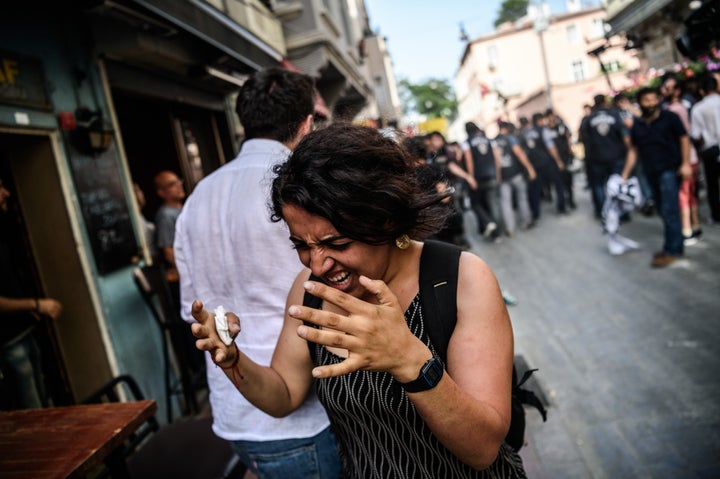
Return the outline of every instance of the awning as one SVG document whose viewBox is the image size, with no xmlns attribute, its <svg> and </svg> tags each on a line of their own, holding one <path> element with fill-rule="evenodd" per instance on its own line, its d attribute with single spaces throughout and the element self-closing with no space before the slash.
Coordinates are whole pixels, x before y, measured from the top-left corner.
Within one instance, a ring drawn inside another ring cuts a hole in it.
<svg viewBox="0 0 720 479">
<path fill-rule="evenodd" d="M 618 34 L 622 32 L 626 32 L 634 28 L 649 18 L 674 0 L 636 0 L 607 21 L 611 25 L 611 30 L 605 34 L 607 38 Z"/>
<path fill-rule="evenodd" d="M 184 30 L 214 46 L 229 56 L 240 61 L 256 71 L 276 65 L 283 59 L 281 54 L 247 30 L 216 10 L 204 0 L 179 1 L 175 0 L 132 0 L 137 4 L 149 10 Z"/>
</svg>

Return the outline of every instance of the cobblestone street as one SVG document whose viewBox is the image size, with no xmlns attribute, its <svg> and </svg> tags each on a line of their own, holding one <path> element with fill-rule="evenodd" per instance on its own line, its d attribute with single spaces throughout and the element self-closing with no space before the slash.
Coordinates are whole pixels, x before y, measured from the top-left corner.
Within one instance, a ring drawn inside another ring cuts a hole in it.
<svg viewBox="0 0 720 479">
<path fill-rule="evenodd" d="M 549 400 L 548 421 L 544 424 L 535 409 L 528 409 L 527 445 L 522 451 L 529 478 L 720 478 L 720 347 L 720 227 L 703 225 L 704 240 L 685 249 L 685 257 L 665 269 L 655 270 L 650 267 L 651 255 L 662 247 L 662 226 L 658 216 L 646 217 L 634 212 L 632 220 L 621 227 L 620 233 L 641 243 L 641 250 L 614 257 L 609 255 L 599 222 L 592 217 L 588 193 L 578 188 L 579 208 L 569 216 L 556 216 L 547 202 L 538 227 L 497 244 L 486 243 L 476 234 L 469 235 L 474 251 L 486 260 L 494 270 L 503 289 L 517 298 L 517 304 L 509 307 L 515 334 L 515 351 L 530 367 L 539 368 L 534 383 Z M 467 232 L 475 229 L 474 217 L 465 213 Z"/>
</svg>

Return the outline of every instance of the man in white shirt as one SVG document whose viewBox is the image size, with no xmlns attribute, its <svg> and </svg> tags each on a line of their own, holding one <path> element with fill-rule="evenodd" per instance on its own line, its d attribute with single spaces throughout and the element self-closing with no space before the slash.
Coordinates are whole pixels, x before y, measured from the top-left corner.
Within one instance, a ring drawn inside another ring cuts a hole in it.
<svg viewBox="0 0 720 479">
<path fill-rule="evenodd" d="M 238 95 L 236 110 L 247 137 L 237 158 L 203 179 L 186 202 L 176 226 L 175 257 L 181 280 L 182 316 L 192 323 L 191 303 L 200 298 L 209 310 L 220 306 L 240 316 L 242 331 L 235 339 L 238 348 L 258 363 L 269 366 L 283 322 L 286 297 L 296 275 L 302 267 L 289 240 L 289 233 L 284 223 L 272 223 L 268 206 L 273 166 L 284 162 L 303 136 L 311 131 L 314 106 L 314 86 L 311 77 L 279 68 L 272 68 L 255 74 L 246 81 Z M 325 411 L 313 393 L 298 411 L 284 418 L 273 418 L 250 404 L 206 353 L 207 374 L 213 418 L 213 430 L 218 436 L 227 440 L 244 463 L 261 478 L 315 477 L 336 478 L 341 474 L 335 443 Z"/>
<path fill-rule="evenodd" d="M 720 190 L 719 185 L 720 165 L 717 161 L 720 161 L 720 95 L 717 91 L 718 87 L 717 79 L 712 75 L 707 75 L 701 80 L 700 89 L 703 99 L 695 105 L 691 111 L 691 125 L 690 136 L 698 146 L 703 162 L 707 187 L 707 193 L 712 219 L 715 223 L 720 223 Z"/>
</svg>

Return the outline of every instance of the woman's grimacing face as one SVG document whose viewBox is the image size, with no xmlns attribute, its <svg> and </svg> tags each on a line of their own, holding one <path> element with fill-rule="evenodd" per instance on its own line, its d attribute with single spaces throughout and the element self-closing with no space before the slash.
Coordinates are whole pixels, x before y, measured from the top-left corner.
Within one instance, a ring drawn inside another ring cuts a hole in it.
<svg viewBox="0 0 720 479">
<path fill-rule="evenodd" d="M 345 237 L 325 218 L 311 214 L 296 205 L 285 205 L 282 209 L 284 219 L 290 229 L 290 236 L 301 262 L 328 285 L 355 297 L 362 298 L 366 290 L 359 284 L 359 276 L 363 275 L 373 279 L 382 279 L 388 264 L 389 245 L 374 246 Z"/>
</svg>

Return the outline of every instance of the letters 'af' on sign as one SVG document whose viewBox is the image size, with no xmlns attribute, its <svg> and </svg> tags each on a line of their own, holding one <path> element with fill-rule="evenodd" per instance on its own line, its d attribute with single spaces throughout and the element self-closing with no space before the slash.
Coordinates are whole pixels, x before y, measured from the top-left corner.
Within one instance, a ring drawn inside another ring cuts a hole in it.
<svg viewBox="0 0 720 479">
<path fill-rule="evenodd" d="M 53 109 L 47 91 L 43 65 L 39 59 L 13 53 L 0 49 L 0 104 L 12 105 L 49 111 Z"/>
</svg>

